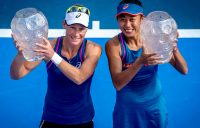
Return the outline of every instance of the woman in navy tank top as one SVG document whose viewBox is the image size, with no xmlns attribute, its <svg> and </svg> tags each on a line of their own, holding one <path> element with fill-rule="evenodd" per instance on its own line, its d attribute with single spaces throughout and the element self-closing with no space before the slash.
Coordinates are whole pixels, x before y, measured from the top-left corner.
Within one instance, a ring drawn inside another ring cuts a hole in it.
<svg viewBox="0 0 200 128">
<path fill-rule="evenodd" d="M 51 40 L 44 39 L 44 44 L 36 44 L 40 48 L 34 51 L 44 56 L 44 60 L 47 64 L 46 66 L 48 77 L 47 79 L 48 85 L 43 111 L 42 120 L 40 126 L 42 128 L 93 128 L 93 124 L 94 110 L 93 104 L 90 92 L 90 88 L 94 71 L 100 57 L 102 49 L 99 45 L 84 38 L 88 29 L 89 17 L 90 13 L 89 9 L 81 5 L 73 5 L 66 10 L 66 15 L 63 21 L 63 27 L 66 31 L 65 36 L 59 37 L 55 39 Z M 14 59 L 11 66 L 11 78 L 15 79 L 19 79 L 25 76 L 33 70 L 37 66 L 41 63 L 41 61 L 29 62 L 25 60 L 22 54 L 23 49 L 19 46 L 17 41 L 15 35 L 13 35 L 14 42 L 18 50 L 18 53 Z"/>
<path fill-rule="evenodd" d="M 158 60 L 162 58 L 155 54 L 145 54 L 145 51 L 139 38 L 140 24 L 143 17 L 143 8 L 141 2 L 138 0 L 123 0 L 118 5 L 116 18 L 118 22 L 119 27 L 122 32 L 117 35 L 109 40 L 106 44 L 106 54 L 108 59 L 110 72 L 114 86 L 116 89 L 116 101 L 113 114 L 113 128 L 167 128 L 167 112 L 164 99 L 162 93 L 161 85 L 158 76 L 158 66 L 159 62 Z M 170 61 L 170 64 L 180 72 L 183 74 L 187 74 L 188 70 L 187 65 L 179 50 L 175 47 L 173 51 L 173 56 Z"/>
</svg>

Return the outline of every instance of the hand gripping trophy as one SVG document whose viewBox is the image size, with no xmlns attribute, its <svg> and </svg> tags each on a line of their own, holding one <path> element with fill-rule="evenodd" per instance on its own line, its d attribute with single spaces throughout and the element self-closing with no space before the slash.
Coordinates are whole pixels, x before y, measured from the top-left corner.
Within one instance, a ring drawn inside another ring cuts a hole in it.
<svg viewBox="0 0 200 128">
<path fill-rule="evenodd" d="M 162 57 L 163 58 L 159 61 L 162 63 L 165 63 L 169 61 L 171 59 L 173 48 L 173 43 L 177 36 L 177 26 L 175 21 L 168 13 L 161 11 L 154 11 L 150 13 L 143 19 L 143 20 L 141 24 L 141 38 L 144 46 L 146 50 L 147 54 L 152 53 L 156 53 Z"/>
<path fill-rule="evenodd" d="M 15 35 L 17 40 L 20 44 L 20 45 L 23 49 L 23 54 L 24 58 L 28 61 L 34 61 L 41 60 L 43 57 L 44 56 L 38 55 L 33 51 L 36 49 L 37 49 L 36 43 L 43 43 L 43 37 L 47 38 L 48 36 L 48 24 L 47 20 L 43 14 L 43 13 L 34 8 L 25 8 L 16 12 L 16 13 L 11 22 L 11 30 L 14 35 Z"/>
</svg>

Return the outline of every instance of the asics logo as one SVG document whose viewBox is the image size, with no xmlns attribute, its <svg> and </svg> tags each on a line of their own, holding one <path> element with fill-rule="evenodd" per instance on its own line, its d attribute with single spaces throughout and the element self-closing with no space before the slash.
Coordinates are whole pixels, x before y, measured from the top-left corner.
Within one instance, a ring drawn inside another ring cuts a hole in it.
<svg viewBox="0 0 200 128">
<path fill-rule="evenodd" d="M 76 65 L 77 68 L 80 68 L 81 66 L 81 62 L 77 62 Z"/>
<path fill-rule="evenodd" d="M 129 5 L 127 4 L 126 3 L 123 7 L 123 10 L 127 9 Z"/>
<path fill-rule="evenodd" d="M 77 14 L 75 18 L 79 18 L 81 15 L 81 13 L 78 14 L 78 16 Z"/>
</svg>

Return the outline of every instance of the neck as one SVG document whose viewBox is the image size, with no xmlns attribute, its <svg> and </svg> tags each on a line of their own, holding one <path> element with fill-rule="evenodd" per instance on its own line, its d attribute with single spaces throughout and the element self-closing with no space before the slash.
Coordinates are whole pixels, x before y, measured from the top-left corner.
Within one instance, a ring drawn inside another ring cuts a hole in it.
<svg viewBox="0 0 200 128">
<path fill-rule="evenodd" d="M 71 43 L 70 40 L 69 40 L 65 37 L 64 36 L 62 47 L 63 45 L 62 49 L 66 51 L 70 51 L 68 52 L 73 51 L 74 51 L 78 50 L 82 43 L 81 41 L 80 43 L 76 45 Z"/>
<path fill-rule="evenodd" d="M 68 42 L 70 41 L 66 39 L 68 38 L 64 38 L 63 40 L 62 47 L 62 55 L 68 58 L 69 59 L 75 56 L 77 53 L 82 43 L 80 43 L 77 45 L 75 45 L 71 43 Z"/>
<path fill-rule="evenodd" d="M 131 50 L 137 50 L 141 48 L 142 46 L 142 42 L 140 40 L 139 36 L 136 36 L 132 37 L 126 38 L 126 42 L 128 46 Z"/>
</svg>

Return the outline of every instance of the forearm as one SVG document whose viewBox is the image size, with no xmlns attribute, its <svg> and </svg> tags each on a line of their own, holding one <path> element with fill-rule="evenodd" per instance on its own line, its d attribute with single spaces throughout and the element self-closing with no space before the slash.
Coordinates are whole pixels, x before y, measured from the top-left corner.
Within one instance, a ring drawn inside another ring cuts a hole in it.
<svg viewBox="0 0 200 128">
<path fill-rule="evenodd" d="M 128 84 L 128 81 L 129 83 L 142 67 L 142 64 L 137 61 L 134 63 L 133 64 L 133 65 L 127 69 L 113 76 L 112 79 L 115 87 L 118 91 L 120 90 Z"/>
<path fill-rule="evenodd" d="M 187 74 L 188 70 L 187 64 L 183 57 L 178 49 L 177 48 L 174 52 L 173 50 L 173 56 L 171 62 L 171 63 L 179 72 L 183 74 Z"/>
<path fill-rule="evenodd" d="M 86 78 L 83 74 L 80 69 L 73 66 L 67 62 L 63 60 L 62 61 L 58 66 L 57 66 L 63 74 L 71 80 L 78 85 L 82 84 L 86 79 Z"/>
<path fill-rule="evenodd" d="M 10 69 L 10 75 L 12 79 L 19 79 L 25 75 L 26 74 L 24 64 L 24 60 L 25 62 L 23 55 L 19 54 L 17 54 L 12 63 Z"/>
</svg>

